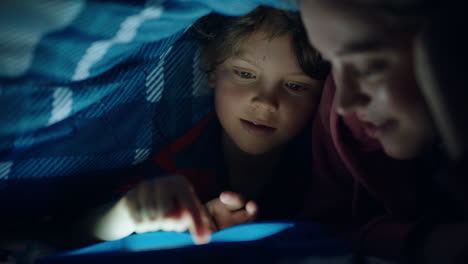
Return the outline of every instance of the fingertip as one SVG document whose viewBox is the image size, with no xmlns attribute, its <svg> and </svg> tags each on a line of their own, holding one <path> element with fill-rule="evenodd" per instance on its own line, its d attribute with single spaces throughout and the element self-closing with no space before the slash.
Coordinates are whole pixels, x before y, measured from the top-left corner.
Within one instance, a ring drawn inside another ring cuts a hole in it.
<svg viewBox="0 0 468 264">
<path fill-rule="evenodd" d="M 220 201 L 225 204 L 226 204 L 232 201 L 233 198 L 231 193 L 227 192 L 222 192 L 219 197 Z"/>
<path fill-rule="evenodd" d="M 232 209 L 236 210 L 242 208 L 240 207 L 244 207 L 245 201 L 244 203 L 244 198 L 240 194 L 233 192 L 229 191 L 225 191 L 220 194 L 219 198 L 222 203 L 229 206 Z"/>
<path fill-rule="evenodd" d="M 210 227 L 210 223 L 205 220 L 209 219 L 204 215 L 204 211 L 200 210 L 201 211 L 196 211 L 188 212 L 187 213 L 187 218 L 189 221 L 189 230 L 192 235 L 193 242 L 198 245 L 207 243 L 210 241 L 210 237 L 213 232 Z"/>
<path fill-rule="evenodd" d="M 249 201 L 246 205 L 245 208 L 248 214 L 251 215 L 255 215 L 257 213 L 258 209 L 258 208 L 257 204 L 253 201 Z"/>
<path fill-rule="evenodd" d="M 198 237 L 194 238 L 194 243 L 197 245 L 201 245 L 206 244 L 210 242 L 210 236 L 204 236 L 202 237 Z"/>
<path fill-rule="evenodd" d="M 197 234 L 192 236 L 193 238 L 193 240 L 196 245 L 200 245 L 209 243 L 211 239 L 211 234 L 208 230 L 204 230 L 206 231 L 200 232 Z"/>
</svg>

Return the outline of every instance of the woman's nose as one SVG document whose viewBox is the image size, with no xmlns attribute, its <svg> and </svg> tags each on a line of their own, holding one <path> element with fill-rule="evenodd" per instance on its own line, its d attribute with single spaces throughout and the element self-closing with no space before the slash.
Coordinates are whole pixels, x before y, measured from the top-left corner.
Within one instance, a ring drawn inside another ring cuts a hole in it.
<svg viewBox="0 0 468 264">
<path fill-rule="evenodd" d="M 333 77 L 335 81 L 336 90 L 335 91 L 335 96 L 337 111 L 339 114 L 344 115 L 354 113 L 359 108 L 367 105 L 370 100 L 370 96 L 363 92 L 357 79 L 353 77 L 351 73 L 344 70 L 333 70 Z"/>
</svg>

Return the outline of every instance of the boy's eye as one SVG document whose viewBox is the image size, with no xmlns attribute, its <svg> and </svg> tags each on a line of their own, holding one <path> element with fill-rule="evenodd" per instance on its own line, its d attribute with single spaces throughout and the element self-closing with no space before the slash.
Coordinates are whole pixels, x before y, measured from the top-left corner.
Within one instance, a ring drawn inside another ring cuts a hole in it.
<svg viewBox="0 0 468 264">
<path fill-rule="evenodd" d="M 244 79 L 252 79 L 256 78 L 256 75 L 252 74 L 253 73 L 243 71 L 235 70 L 234 69 L 234 73 L 240 77 Z"/>
<path fill-rule="evenodd" d="M 288 89 L 295 91 L 302 91 L 307 90 L 307 87 L 305 86 L 293 83 L 287 83 L 285 84 Z"/>
</svg>

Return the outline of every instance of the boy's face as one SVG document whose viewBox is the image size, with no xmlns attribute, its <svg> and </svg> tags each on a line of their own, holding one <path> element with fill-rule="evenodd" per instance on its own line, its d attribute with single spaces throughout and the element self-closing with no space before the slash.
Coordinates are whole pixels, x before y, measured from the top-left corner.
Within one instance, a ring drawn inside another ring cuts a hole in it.
<svg viewBox="0 0 468 264">
<path fill-rule="evenodd" d="M 289 34 L 270 39 L 261 31 L 256 31 L 242 42 L 237 53 L 217 66 L 214 72 L 209 74 L 209 85 L 215 89 L 215 105 L 217 115 L 224 129 L 225 134 L 243 151 L 252 154 L 263 154 L 283 145 L 297 135 L 305 126 L 310 119 L 318 104 L 322 86 L 320 81 L 311 78 L 302 71 L 295 56 Z"/>
<path fill-rule="evenodd" d="M 340 114 L 356 114 L 358 118 L 365 122 L 367 133 L 380 141 L 386 153 L 394 158 L 403 159 L 413 158 L 435 138 L 435 130 L 426 105 L 415 79 L 413 63 L 413 36 L 407 32 L 406 36 L 387 30 L 374 21 L 370 21 L 368 15 L 363 14 L 358 10 L 351 10 L 334 6 L 321 0 L 302 1 L 301 13 L 310 41 L 332 65 L 332 71 L 336 84 L 335 103 Z"/>
</svg>

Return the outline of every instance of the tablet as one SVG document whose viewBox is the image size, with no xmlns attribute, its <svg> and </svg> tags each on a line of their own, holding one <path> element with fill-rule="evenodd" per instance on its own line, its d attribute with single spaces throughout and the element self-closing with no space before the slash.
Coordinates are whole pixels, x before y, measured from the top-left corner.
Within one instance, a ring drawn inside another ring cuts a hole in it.
<svg viewBox="0 0 468 264">
<path fill-rule="evenodd" d="M 210 243 L 202 245 L 195 245 L 189 233 L 166 232 L 162 231 L 139 234 L 134 234 L 119 240 L 98 243 L 90 246 L 58 254 L 41 259 L 39 263 L 43 264 L 60 263 L 129 263 L 133 264 L 152 263 L 157 259 L 174 263 L 196 263 L 196 259 L 202 258 L 206 262 L 211 259 L 227 258 L 231 261 L 237 260 L 241 263 L 247 263 L 241 259 L 252 261 L 259 258 L 264 260 L 271 257 L 275 259 L 279 256 L 315 255 L 320 256 L 342 255 L 351 254 L 348 246 L 340 239 L 329 237 L 318 224 L 297 222 L 258 222 L 229 227 L 212 234 Z"/>
</svg>

